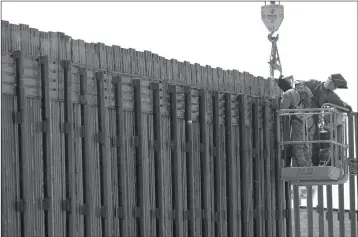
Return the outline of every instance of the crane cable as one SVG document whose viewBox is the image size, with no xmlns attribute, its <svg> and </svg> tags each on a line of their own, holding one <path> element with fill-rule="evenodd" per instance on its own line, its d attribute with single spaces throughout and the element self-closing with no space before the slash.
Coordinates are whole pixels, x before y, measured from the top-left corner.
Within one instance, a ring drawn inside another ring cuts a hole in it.
<svg viewBox="0 0 358 237">
<path fill-rule="evenodd" d="M 273 78 L 274 78 L 274 71 L 276 70 L 280 72 L 280 76 L 282 76 L 282 66 L 279 55 L 278 51 L 277 42 L 279 38 L 279 37 L 278 33 L 276 37 L 273 37 L 273 33 L 275 32 L 271 32 L 268 36 L 268 39 L 272 44 L 270 57 L 270 61 L 268 62 L 270 65 L 270 77 Z"/>
</svg>

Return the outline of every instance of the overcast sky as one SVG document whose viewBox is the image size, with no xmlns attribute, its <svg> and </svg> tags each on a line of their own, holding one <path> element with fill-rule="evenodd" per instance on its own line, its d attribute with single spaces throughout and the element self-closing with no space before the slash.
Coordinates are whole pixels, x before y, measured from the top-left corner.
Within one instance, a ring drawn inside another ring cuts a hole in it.
<svg viewBox="0 0 358 237">
<path fill-rule="evenodd" d="M 75 39 L 82 39 L 88 42 L 100 42 L 110 45 L 116 45 L 126 48 L 133 48 L 140 51 L 147 50 L 165 57 L 210 66 L 249 72 L 256 76 L 269 77 L 269 67 L 268 63 L 271 47 L 267 37 L 269 33 L 261 19 L 261 7 L 264 2 L 245 2 L 227 3 L 207 2 L 187 3 L 183 2 L 147 3 L 141 2 L 93 3 L 48 3 L 14 3 L 2 2 L 2 19 L 15 24 L 23 23 L 43 31 L 58 31 L 63 32 Z M 284 8 L 284 20 L 279 30 L 280 38 L 278 42 L 278 47 L 284 75 L 291 75 L 300 80 L 314 79 L 325 80 L 330 74 L 341 73 L 348 82 L 349 90 L 338 90 L 337 93 L 357 111 L 357 2 L 321 2 L 317 3 L 307 2 L 283 2 Z M 349 184 L 345 184 L 345 207 L 349 208 Z M 338 208 L 338 198 L 334 198 L 334 207 Z"/>
</svg>

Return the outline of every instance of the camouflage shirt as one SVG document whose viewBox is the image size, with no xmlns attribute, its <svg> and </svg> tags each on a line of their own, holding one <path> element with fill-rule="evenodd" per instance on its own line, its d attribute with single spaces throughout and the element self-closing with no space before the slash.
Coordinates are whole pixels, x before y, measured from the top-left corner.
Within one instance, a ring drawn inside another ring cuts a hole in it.
<svg viewBox="0 0 358 237">
<path fill-rule="evenodd" d="M 324 86 L 324 82 L 319 82 L 321 81 L 311 79 L 311 80 L 306 81 L 302 81 L 301 83 L 308 87 L 312 92 L 313 96 L 312 103 L 312 108 L 321 108 L 321 106 L 325 103 L 329 103 L 344 107 L 347 107 L 347 104 L 341 100 L 339 96 L 334 92 L 325 88 Z"/>
</svg>

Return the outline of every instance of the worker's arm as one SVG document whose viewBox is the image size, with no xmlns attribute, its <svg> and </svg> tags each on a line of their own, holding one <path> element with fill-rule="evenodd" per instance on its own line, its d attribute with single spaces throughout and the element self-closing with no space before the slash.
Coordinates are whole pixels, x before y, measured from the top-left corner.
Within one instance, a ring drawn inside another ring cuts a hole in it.
<svg viewBox="0 0 358 237">
<path fill-rule="evenodd" d="M 294 89 L 290 89 L 288 90 L 283 94 L 282 101 L 282 109 L 289 109 L 291 105 L 293 105 L 294 98 L 293 97 L 293 93 L 295 92 Z"/>
<path fill-rule="evenodd" d="M 340 98 L 336 93 L 332 91 L 328 91 L 325 100 L 326 98 L 326 103 L 329 103 L 346 108 L 349 110 L 349 113 L 352 112 L 352 108 L 347 103 L 343 102 Z"/>
</svg>

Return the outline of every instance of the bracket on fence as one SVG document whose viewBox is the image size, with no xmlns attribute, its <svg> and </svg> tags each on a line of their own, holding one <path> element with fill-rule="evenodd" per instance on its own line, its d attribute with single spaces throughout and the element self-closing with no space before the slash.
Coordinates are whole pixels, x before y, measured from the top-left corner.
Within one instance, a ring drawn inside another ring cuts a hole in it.
<svg viewBox="0 0 358 237">
<path fill-rule="evenodd" d="M 213 146 L 211 146 L 210 149 L 211 154 L 214 158 L 215 157 L 218 155 L 218 151 L 217 147 Z"/>
<path fill-rule="evenodd" d="M 160 92 L 160 83 L 158 82 L 153 82 L 149 84 L 149 89 L 153 91 L 159 90 Z M 169 91 L 171 91 L 171 90 L 169 87 Z"/>
<path fill-rule="evenodd" d="M 136 218 L 140 218 L 140 207 L 133 207 L 133 216 Z"/>
<path fill-rule="evenodd" d="M 134 136 L 131 138 L 131 142 L 134 147 L 138 147 L 139 143 L 139 137 L 138 136 Z"/>
<path fill-rule="evenodd" d="M 220 223 L 220 212 L 213 212 L 212 215 L 213 213 L 213 218 L 214 222 L 218 223 L 219 221 Z"/>
<path fill-rule="evenodd" d="M 290 214 L 289 216 L 290 212 L 290 209 L 285 209 L 283 210 L 284 214 L 284 218 L 290 218 Z"/>
<path fill-rule="evenodd" d="M 204 221 L 204 218 L 206 220 L 210 218 L 210 213 L 207 211 L 203 209 L 199 211 L 201 212 L 201 217 Z"/>
<path fill-rule="evenodd" d="M 60 132 L 65 134 L 69 133 L 71 125 L 71 124 L 64 122 L 66 123 L 61 123 L 60 126 Z"/>
<path fill-rule="evenodd" d="M 176 211 L 174 210 L 169 210 L 168 213 L 168 219 L 171 220 L 175 220 L 176 218 Z"/>
<path fill-rule="evenodd" d="M 113 136 L 112 138 L 111 136 L 111 146 L 114 147 L 120 148 L 120 140 L 117 136 Z"/>
<path fill-rule="evenodd" d="M 24 200 L 17 200 L 19 201 L 15 201 L 15 211 L 18 212 L 24 212 L 25 203 Z"/>
<path fill-rule="evenodd" d="M 123 207 L 115 207 L 113 211 L 113 216 L 116 217 L 120 219 L 124 219 L 124 211 Z"/>
<path fill-rule="evenodd" d="M 86 137 L 86 131 L 84 126 L 80 126 L 76 128 L 75 133 L 77 137 Z"/>
<path fill-rule="evenodd" d="M 191 93 L 191 87 L 189 86 L 184 86 L 184 94 L 188 94 Z"/>
<path fill-rule="evenodd" d="M 80 214 L 85 216 L 89 214 L 89 205 L 87 204 L 83 204 L 79 206 L 79 212 Z"/>
<path fill-rule="evenodd" d="M 60 64 L 63 68 L 67 70 L 68 68 L 69 70 L 72 64 L 71 60 L 62 60 L 60 63 Z"/>
<path fill-rule="evenodd" d="M 185 144 L 185 151 L 188 152 L 192 150 L 192 141 L 188 142 Z"/>
<path fill-rule="evenodd" d="M 14 112 L 13 115 L 13 120 L 15 124 L 22 124 L 23 122 L 23 112 L 21 111 L 16 111 L 18 112 Z"/>
<path fill-rule="evenodd" d="M 71 201 L 69 200 L 64 200 L 62 201 L 62 205 L 61 205 L 63 210 L 70 213 L 71 211 Z"/>
<path fill-rule="evenodd" d="M 43 198 L 40 203 L 40 207 L 44 210 L 50 210 L 51 206 L 50 205 L 50 198 Z"/>
<path fill-rule="evenodd" d="M 257 207 L 259 208 L 255 208 L 254 211 L 254 218 L 257 218 L 261 216 L 266 216 L 264 214 L 264 210 L 261 209 L 263 208 Z"/>
<path fill-rule="evenodd" d="M 282 217 L 284 218 L 288 218 L 289 214 L 289 209 L 282 209 Z M 276 220 L 280 220 L 278 218 L 280 211 L 278 210 L 276 210 L 275 217 Z"/>
<path fill-rule="evenodd" d="M 47 120 L 43 120 L 43 121 L 38 122 L 37 127 L 37 131 L 42 133 L 46 133 L 49 132 L 50 128 L 50 125 L 48 121 Z"/>
<path fill-rule="evenodd" d="M 192 218 L 191 212 L 188 210 L 184 210 L 183 213 L 183 219 L 186 220 L 191 220 Z"/>
<path fill-rule="evenodd" d="M 242 220 L 241 216 L 242 212 L 241 209 L 239 209 L 238 208 L 237 213 L 236 217 L 237 215 L 237 220 Z"/>
<path fill-rule="evenodd" d="M 87 105 L 88 101 L 87 100 L 87 95 L 85 94 L 80 94 L 79 97 L 79 103 L 82 105 Z"/>
<path fill-rule="evenodd" d="M 106 206 L 102 206 L 97 208 L 97 213 L 96 213 L 98 217 L 104 218 L 108 218 L 108 211 Z"/>
<path fill-rule="evenodd" d="M 357 211 L 351 210 L 349 212 L 349 220 L 353 220 L 354 217 L 357 213 Z"/>
<path fill-rule="evenodd" d="M 154 218 L 159 218 L 160 216 L 159 208 L 155 208 L 151 210 L 150 211 L 151 217 Z"/>
<path fill-rule="evenodd" d="M 322 214 L 324 213 L 324 207 L 321 205 L 317 205 L 316 208 L 317 213 Z"/>
<path fill-rule="evenodd" d="M 160 144 L 159 144 L 158 140 L 149 140 L 148 142 L 150 147 L 151 146 L 152 147 L 154 151 L 158 151 L 159 149 Z"/>
<path fill-rule="evenodd" d="M 198 209 L 194 210 L 195 211 L 191 210 L 187 210 L 183 211 L 183 216 L 185 220 L 189 220 L 198 218 L 198 219 L 202 218 L 202 217 L 204 214 L 204 210 Z"/>
<path fill-rule="evenodd" d="M 171 140 L 170 143 L 170 148 L 173 152 L 176 148 L 176 144 L 174 140 Z"/>
<path fill-rule="evenodd" d="M 204 148 L 205 150 L 205 147 L 203 143 L 200 143 L 200 152 L 205 152 Z"/>
<path fill-rule="evenodd" d="M 176 85 L 171 84 L 171 85 L 168 86 L 168 90 L 170 93 L 171 94 L 177 91 L 176 89 Z"/>
<path fill-rule="evenodd" d="M 349 158 L 348 160 L 347 158 L 349 170 L 349 175 L 358 175 L 358 159 L 356 158 L 357 159 L 351 158 Z"/>
<path fill-rule="evenodd" d="M 95 134 L 94 138 L 97 143 L 103 144 L 104 142 L 104 138 L 105 140 L 104 135 L 104 133 L 103 132 L 99 132 Z"/>
</svg>

